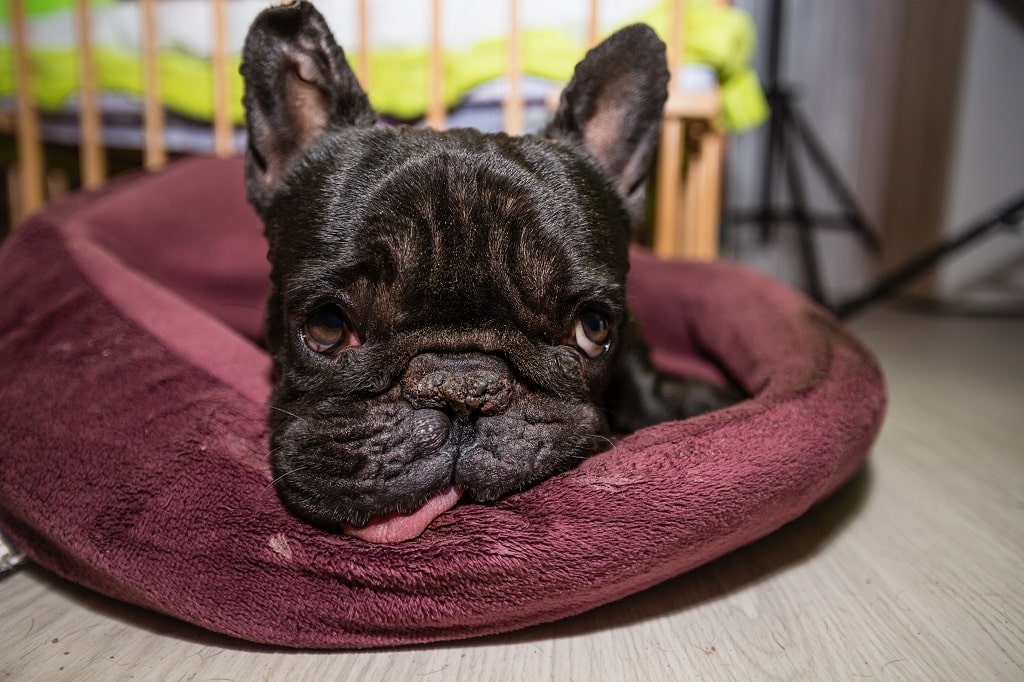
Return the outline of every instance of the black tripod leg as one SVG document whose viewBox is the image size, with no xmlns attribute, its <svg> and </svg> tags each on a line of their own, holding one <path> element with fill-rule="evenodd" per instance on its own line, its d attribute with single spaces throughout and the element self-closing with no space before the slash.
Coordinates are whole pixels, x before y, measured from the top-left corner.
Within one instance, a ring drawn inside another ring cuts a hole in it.
<svg viewBox="0 0 1024 682">
<path fill-rule="evenodd" d="M 798 236 L 802 264 L 806 281 L 806 289 L 809 296 L 819 303 L 824 303 L 824 294 L 820 274 L 819 263 L 812 233 L 813 223 L 807 207 L 805 190 L 797 155 L 799 151 L 794 144 L 791 119 L 784 113 L 780 122 L 782 126 L 781 130 L 782 154 L 785 161 L 786 178 L 792 204 L 793 217 Z M 788 108 L 780 111 L 788 112 Z"/>
<path fill-rule="evenodd" d="M 994 232 L 1006 224 L 1020 220 L 1020 215 L 1024 210 L 1024 193 L 984 216 L 967 228 L 958 236 L 944 242 L 912 260 L 893 273 L 885 277 L 863 294 L 856 297 L 835 307 L 833 311 L 837 317 L 844 318 L 854 314 L 869 305 L 894 293 L 897 289 L 921 275 L 946 256 L 983 236 Z"/>
<path fill-rule="evenodd" d="M 877 234 L 868 227 L 855 198 L 832 163 L 809 123 L 795 107 L 791 107 L 787 111 L 791 126 L 797 133 L 812 163 L 818 168 L 825 180 L 828 188 L 835 199 L 843 208 L 844 218 L 849 225 L 865 242 L 874 251 L 880 251 L 880 242 Z"/>
<path fill-rule="evenodd" d="M 762 244 L 766 243 L 772 234 L 775 218 L 773 209 L 774 181 L 778 155 L 782 154 L 781 108 L 784 103 L 782 98 L 774 94 L 769 96 L 770 114 L 767 137 L 764 150 L 760 203 L 761 209 L 758 219 L 760 224 L 759 234 Z"/>
<path fill-rule="evenodd" d="M 762 244 L 768 241 L 776 219 L 773 208 L 774 179 L 777 162 L 777 154 L 782 155 L 782 135 L 783 115 L 782 110 L 787 104 L 786 96 L 779 91 L 778 76 L 781 58 L 781 35 L 784 9 L 781 0 L 772 0 L 769 9 L 768 23 L 770 39 L 767 44 L 766 95 L 769 107 L 768 136 L 765 144 L 762 168 L 761 203 L 761 211 L 758 217 L 760 224 L 759 232 Z"/>
</svg>

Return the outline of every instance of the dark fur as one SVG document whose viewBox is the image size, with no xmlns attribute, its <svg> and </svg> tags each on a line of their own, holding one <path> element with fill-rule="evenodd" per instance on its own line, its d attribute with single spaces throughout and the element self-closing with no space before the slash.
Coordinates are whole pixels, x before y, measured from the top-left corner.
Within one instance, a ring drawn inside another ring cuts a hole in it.
<svg viewBox="0 0 1024 682">
<path fill-rule="evenodd" d="M 306 2 L 265 10 L 251 27 L 242 61 L 249 140 L 245 174 L 249 196 L 265 224 L 273 289 L 267 306 L 267 341 L 275 363 L 272 426 L 273 467 L 282 499 L 299 515 L 322 526 L 359 525 L 388 512 L 415 510 L 428 496 L 454 483 L 477 501 L 491 501 L 534 484 L 600 449 L 610 429 L 621 431 L 718 407 L 733 399 L 729 391 L 659 376 L 649 367 L 646 350 L 625 309 L 624 287 L 632 228 L 642 210 L 644 186 L 655 145 L 668 78 L 662 43 L 649 28 L 635 25 L 619 32 L 589 54 L 562 96 L 561 106 L 543 135 L 518 137 L 464 130 L 446 132 L 374 125 L 376 116 L 319 13 Z M 303 320 L 326 301 L 339 304 L 363 343 L 332 355 L 314 354 L 302 340 Z M 597 311 L 612 322 L 611 349 L 593 359 L 567 341 L 582 311 Z"/>
</svg>

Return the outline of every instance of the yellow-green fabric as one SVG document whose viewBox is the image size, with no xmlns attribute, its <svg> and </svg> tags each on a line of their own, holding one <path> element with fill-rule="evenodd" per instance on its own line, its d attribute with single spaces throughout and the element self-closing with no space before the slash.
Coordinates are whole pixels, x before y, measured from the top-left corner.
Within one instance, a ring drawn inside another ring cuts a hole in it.
<svg viewBox="0 0 1024 682">
<path fill-rule="evenodd" d="M 711 64 L 719 76 L 723 109 L 721 124 L 727 130 L 738 131 L 757 125 L 767 116 L 767 106 L 756 76 L 749 65 L 755 43 L 755 29 L 748 15 L 744 11 L 703 0 L 692 0 L 686 4 L 684 61 Z M 400 119 L 416 119 L 424 114 L 427 104 L 428 59 L 426 47 L 370 51 L 371 102 L 378 111 Z M 161 95 L 168 109 L 201 121 L 213 118 L 212 73 L 209 61 L 180 51 L 162 50 L 158 59 Z M 472 88 L 504 74 L 507 56 L 506 39 L 480 41 L 464 50 L 444 51 L 445 103 L 453 107 Z M 523 32 L 523 68 L 527 74 L 565 82 L 586 48 L 565 32 L 529 29 Z M 36 103 L 43 109 L 57 109 L 78 86 L 77 58 L 70 44 L 68 48 L 31 51 L 32 89 Z M 138 96 L 142 91 L 142 65 L 139 55 L 99 45 L 95 51 L 99 89 Z M 231 115 L 236 124 L 243 121 L 241 78 L 238 74 L 239 57 L 229 59 Z M 668 34 L 669 2 L 663 2 L 632 20 L 649 23 L 662 37 Z M 0 96 L 13 94 L 14 84 L 11 48 L 0 48 Z M 68 4 L 65 0 L 36 0 L 37 9 L 45 5 Z"/>
<path fill-rule="evenodd" d="M 24 0 L 25 4 L 25 10 L 28 16 L 32 17 L 56 11 L 69 10 L 73 9 L 73 0 Z M 10 0 L 6 0 L 0 4 L 0 22 L 6 22 L 10 14 Z M 96 7 L 110 4 L 115 0 L 89 0 L 89 4 Z"/>
</svg>

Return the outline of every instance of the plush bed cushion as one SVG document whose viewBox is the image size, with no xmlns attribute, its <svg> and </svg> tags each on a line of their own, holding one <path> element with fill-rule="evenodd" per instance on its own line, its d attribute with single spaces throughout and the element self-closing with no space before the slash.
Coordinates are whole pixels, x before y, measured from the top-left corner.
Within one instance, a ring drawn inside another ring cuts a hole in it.
<svg viewBox="0 0 1024 682">
<path fill-rule="evenodd" d="M 797 517 L 848 479 L 858 469 L 880 427 L 885 401 L 882 376 L 871 354 L 821 309 L 779 283 L 733 264 L 668 264 L 636 251 L 630 293 L 663 368 L 714 377 L 723 369 L 750 390 L 752 398 L 721 412 L 638 431 L 573 470 L 492 506 L 461 504 L 438 519 L 419 539 L 385 547 L 311 528 L 288 514 L 275 495 L 268 464 L 266 412 L 269 360 L 256 344 L 268 279 L 261 228 L 244 200 L 239 161 L 181 161 L 160 174 L 132 177 L 58 203 L 16 229 L 0 254 L 0 527 L 38 564 L 102 593 L 247 640 L 299 647 L 369 647 L 459 638 L 505 631 L 576 614 L 676 576 L 766 534 Z"/>
</svg>

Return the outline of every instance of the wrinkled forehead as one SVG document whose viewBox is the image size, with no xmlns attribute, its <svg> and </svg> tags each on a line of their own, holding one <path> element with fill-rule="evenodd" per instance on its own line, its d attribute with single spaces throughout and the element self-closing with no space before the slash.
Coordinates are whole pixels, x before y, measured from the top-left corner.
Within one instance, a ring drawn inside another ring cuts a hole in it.
<svg viewBox="0 0 1024 682">
<path fill-rule="evenodd" d="M 629 228 L 627 216 L 603 176 L 583 156 L 543 140 L 484 135 L 467 131 L 440 133 L 386 132 L 338 139 L 344 161 L 312 175 L 320 205 L 298 209 L 312 212 L 300 221 L 315 227 L 306 232 L 303 253 L 311 255 L 309 266 L 331 269 L 331 278 L 340 282 L 362 279 L 415 281 L 422 292 L 438 296 L 497 289 L 523 290 L 533 298 L 553 293 L 568 300 L 588 295 L 615 296 L 625 276 Z"/>
<path fill-rule="evenodd" d="M 420 226 L 436 223 L 454 238 L 476 236 L 499 237 L 508 229 L 537 232 L 536 237 L 574 239 L 582 249 L 588 241 L 598 245 L 623 231 L 625 216 L 611 186 L 596 165 L 583 153 L 540 138 L 482 134 L 469 129 L 439 133 L 432 131 L 409 131 L 377 139 L 362 156 L 363 177 L 352 178 L 358 186 L 368 178 L 380 178 L 361 190 L 370 211 L 389 209 L 390 217 L 417 221 Z"/>
<path fill-rule="evenodd" d="M 410 257 L 429 255 L 437 251 L 468 256 L 524 256 L 536 250 L 563 261 L 562 266 L 571 268 L 573 259 L 605 260 L 598 251 L 614 246 L 614 219 L 592 204 L 593 192 L 587 192 L 576 175 L 557 158 L 544 158 L 541 166 L 505 155 L 468 153 L 463 150 L 446 150 L 423 157 L 407 159 L 398 167 L 391 170 L 371 192 L 366 219 L 369 234 L 400 241 L 394 245 Z"/>
</svg>

